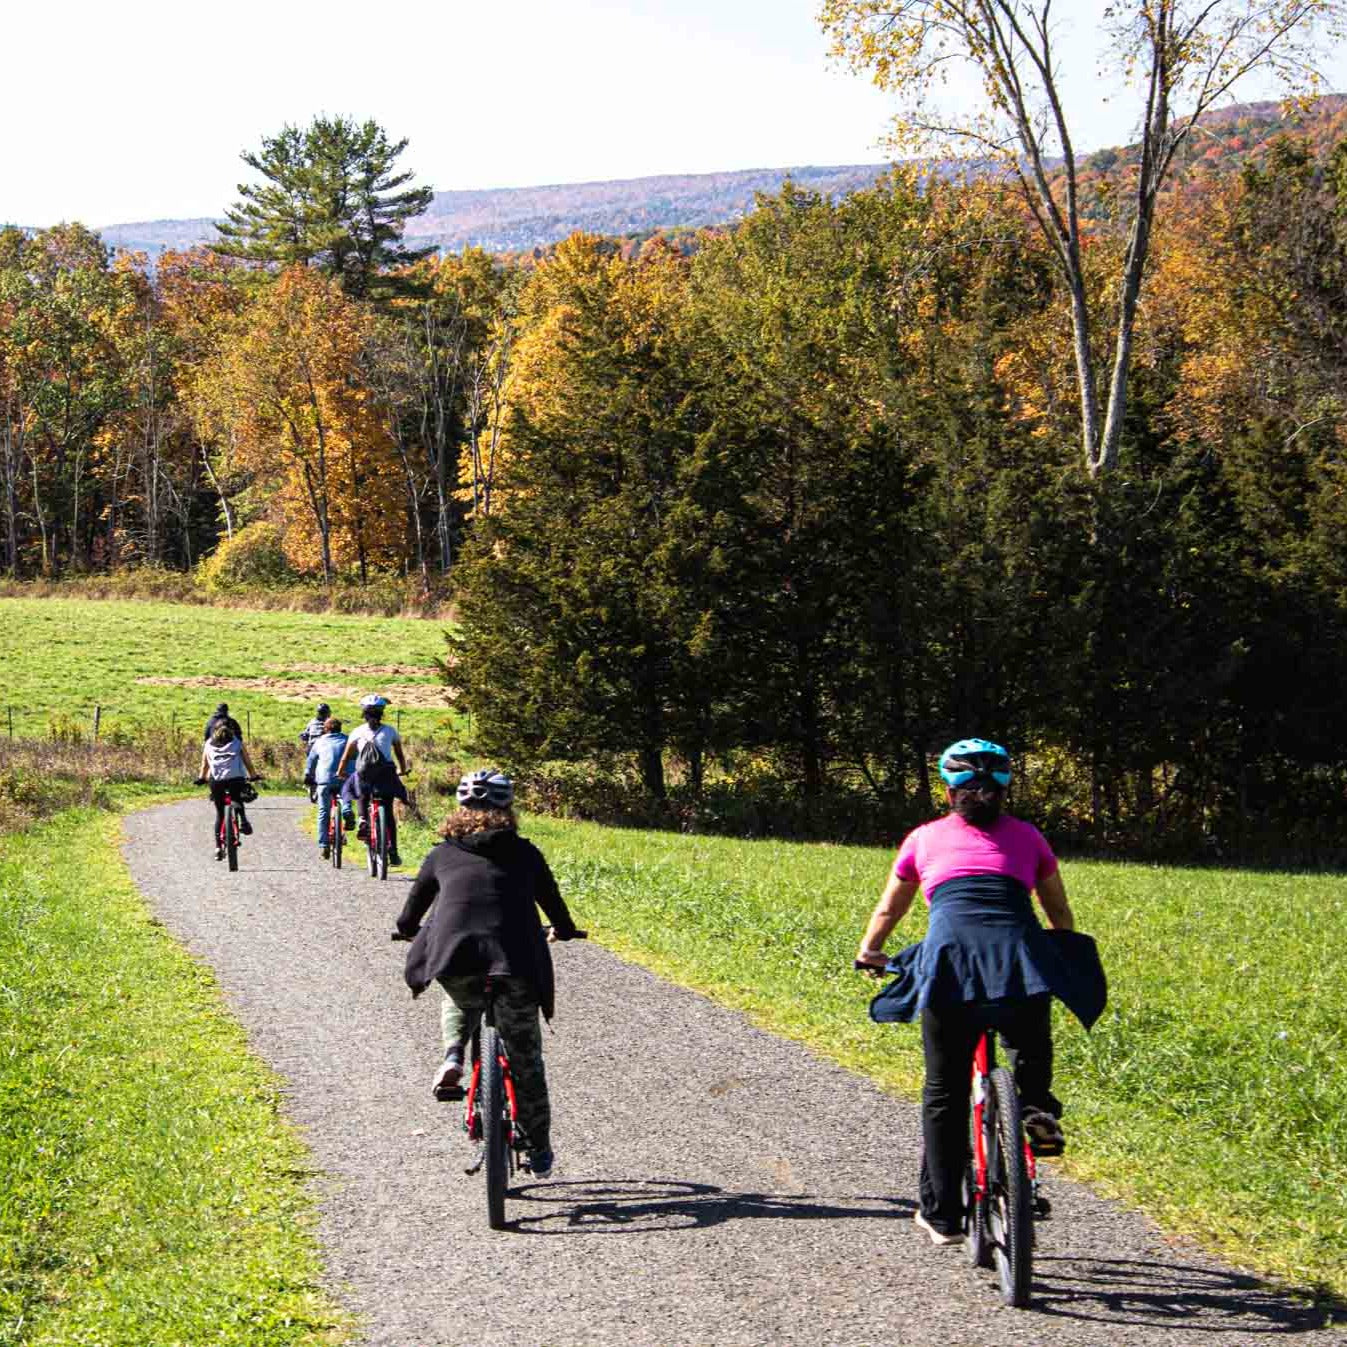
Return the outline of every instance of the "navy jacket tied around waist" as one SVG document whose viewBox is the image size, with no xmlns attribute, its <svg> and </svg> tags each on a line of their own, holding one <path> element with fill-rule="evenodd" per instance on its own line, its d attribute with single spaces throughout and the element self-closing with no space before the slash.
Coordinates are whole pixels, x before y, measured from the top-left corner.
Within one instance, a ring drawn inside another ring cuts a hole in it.
<svg viewBox="0 0 1347 1347">
<path fill-rule="evenodd" d="M 1010 876 L 989 874 L 954 878 L 939 886 L 931 896 L 930 925 L 925 939 L 896 953 L 886 967 L 895 976 L 871 1002 L 870 1017 L 879 1022 L 914 1021 L 927 1006 L 1020 999 L 1048 993 L 1060 999 L 1088 1030 L 1098 1019 L 1107 1003 L 1106 981 L 1094 939 L 1082 933 L 1044 929 L 1035 917 L 1028 889 Z"/>
</svg>

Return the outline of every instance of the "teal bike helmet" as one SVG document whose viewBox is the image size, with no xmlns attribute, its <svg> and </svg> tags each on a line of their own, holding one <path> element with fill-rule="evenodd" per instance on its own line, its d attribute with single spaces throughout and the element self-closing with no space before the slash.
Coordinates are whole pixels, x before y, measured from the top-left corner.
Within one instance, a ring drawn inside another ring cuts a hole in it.
<svg viewBox="0 0 1347 1347">
<path fill-rule="evenodd" d="M 1011 779 L 1011 761 L 1007 750 L 992 741 L 976 738 L 958 740 L 943 751 L 939 761 L 939 770 L 942 778 L 949 787 L 955 788 L 977 782 L 988 784 L 994 783 L 1002 789 L 1008 787 Z"/>
</svg>

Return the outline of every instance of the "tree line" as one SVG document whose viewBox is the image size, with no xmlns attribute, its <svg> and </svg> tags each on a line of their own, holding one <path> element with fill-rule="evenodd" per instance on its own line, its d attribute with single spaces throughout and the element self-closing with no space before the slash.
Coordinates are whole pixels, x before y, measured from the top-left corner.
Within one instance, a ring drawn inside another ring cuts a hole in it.
<svg viewBox="0 0 1347 1347">
<path fill-rule="evenodd" d="M 751 797 L 817 831 L 892 831 L 931 808 L 930 752 L 960 734 L 990 734 L 1025 755 L 1025 806 L 1064 838 L 1172 840 L 1175 846 L 1323 845 L 1344 813 L 1341 650 L 1344 620 L 1343 320 L 1337 303 L 1347 251 L 1347 151 L 1287 136 L 1237 176 L 1173 186 L 1149 233 L 1150 273 L 1135 313 L 1124 421 L 1107 473 L 1081 451 L 1079 289 L 1021 194 L 989 178 L 936 184 L 907 171 L 841 201 L 788 187 L 734 227 L 637 247 L 579 234 L 536 259 L 420 255 L 402 246 L 400 226 L 420 202 L 379 127 L 322 119 L 264 144 L 219 246 L 157 257 L 112 256 L 80 225 L 0 236 L 0 560 L 16 576 L 159 565 L 245 582 L 397 573 L 424 587 L 448 583 L 462 618 L 446 670 L 480 751 L 539 761 L 633 764 L 635 795 L 709 821 Z M 1131 225 L 1104 212 L 1080 225 L 1079 281 L 1096 312 L 1112 312 L 1129 254 Z M 1093 360 L 1109 367 L 1113 334 L 1095 322 Z M 1120 160 L 1113 197 L 1135 170 Z M 577 807 L 596 787 L 587 767 Z"/>
</svg>

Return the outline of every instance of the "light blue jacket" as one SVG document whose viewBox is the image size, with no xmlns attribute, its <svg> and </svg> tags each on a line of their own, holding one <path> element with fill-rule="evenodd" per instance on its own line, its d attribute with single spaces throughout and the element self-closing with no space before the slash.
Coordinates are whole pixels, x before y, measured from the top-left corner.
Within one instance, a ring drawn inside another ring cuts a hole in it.
<svg viewBox="0 0 1347 1347">
<path fill-rule="evenodd" d="M 336 769 L 346 745 L 348 736 L 343 733 L 330 733 L 322 736 L 313 742 L 308 752 L 305 775 L 320 785 L 330 784 L 339 780 Z"/>
</svg>

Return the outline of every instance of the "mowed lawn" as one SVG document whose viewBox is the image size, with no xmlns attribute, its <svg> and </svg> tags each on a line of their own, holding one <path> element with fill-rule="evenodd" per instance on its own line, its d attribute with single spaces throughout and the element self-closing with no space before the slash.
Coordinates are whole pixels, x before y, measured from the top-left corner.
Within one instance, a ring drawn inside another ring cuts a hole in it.
<svg viewBox="0 0 1347 1347">
<path fill-rule="evenodd" d="M 149 727 L 198 725 L 222 699 L 256 739 L 298 734 L 319 699 L 329 701 L 336 714 L 353 718 L 360 694 L 378 690 L 392 699 L 390 718 L 407 730 L 426 732 L 448 721 L 445 690 L 431 663 L 445 652 L 444 624 L 427 620 L 223 609 L 162 603 L 43 598 L 0 598 L 0 734 L 7 733 L 11 708 L 15 735 L 41 736 L 51 724 L 91 726 L 94 705 L 101 706 L 100 734 L 136 734 Z"/>
<path fill-rule="evenodd" d="M 1098 939 L 1110 980 L 1111 1006 L 1091 1035 L 1057 1007 L 1058 1092 L 1067 1103 L 1068 1171 L 1146 1208 L 1170 1230 L 1187 1232 L 1262 1272 L 1347 1297 L 1347 968 L 1347 877 L 1067 861 L 1063 871 L 1080 927 Z M 893 856 L 887 850 L 686 836 L 530 817 L 525 828 L 551 858 L 578 922 L 615 950 L 747 1012 L 761 1025 L 795 1037 L 898 1092 L 913 1093 L 921 1082 L 919 1029 L 872 1024 L 865 1011 L 875 986 L 850 970 L 853 953 Z M 890 940 L 891 950 L 921 938 L 925 913 L 916 909 Z M 915 1192 L 915 1175 L 875 1176 Z"/>
</svg>

